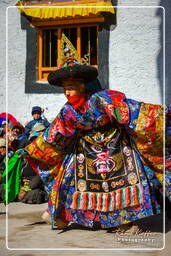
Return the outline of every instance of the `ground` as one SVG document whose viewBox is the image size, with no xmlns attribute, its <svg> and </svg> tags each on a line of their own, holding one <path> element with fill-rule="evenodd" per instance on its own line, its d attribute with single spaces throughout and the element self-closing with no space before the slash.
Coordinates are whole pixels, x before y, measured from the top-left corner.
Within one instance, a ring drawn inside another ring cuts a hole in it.
<svg viewBox="0 0 171 256">
<path fill-rule="evenodd" d="M 59 230 L 51 230 L 51 226 L 43 222 L 41 218 L 42 213 L 46 208 L 47 204 L 33 205 L 25 204 L 18 202 L 14 202 L 9 204 L 7 208 L 2 204 L 0 204 L 0 226 L 1 230 L 0 237 L 0 256 L 52 256 L 60 253 L 60 256 L 71 255 L 71 256 L 84 255 L 90 256 L 97 252 L 98 256 L 105 255 L 110 256 L 116 254 L 119 256 L 125 256 L 123 255 L 133 256 L 138 253 L 141 256 L 145 255 L 154 256 L 169 256 L 171 248 L 171 220 L 166 219 L 166 245 L 164 249 L 162 249 L 164 240 L 163 229 L 163 219 L 162 215 L 159 215 L 144 219 L 138 224 L 142 232 L 138 231 L 136 235 L 131 232 L 125 234 L 122 232 L 117 232 L 113 230 L 91 230 L 75 225 L 65 231 Z M 6 209 L 8 210 L 8 214 L 6 214 Z"/>
</svg>

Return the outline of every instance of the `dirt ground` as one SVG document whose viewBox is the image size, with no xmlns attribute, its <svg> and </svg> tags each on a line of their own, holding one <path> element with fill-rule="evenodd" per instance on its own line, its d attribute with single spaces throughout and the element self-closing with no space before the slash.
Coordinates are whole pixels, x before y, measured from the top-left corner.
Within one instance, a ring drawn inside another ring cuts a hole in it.
<svg viewBox="0 0 171 256">
<path fill-rule="evenodd" d="M 163 216 L 159 215 L 144 219 L 139 222 L 140 231 L 136 234 L 119 232 L 112 230 L 91 230 L 77 225 L 73 225 L 69 228 L 65 230 L 51 230 L 51 226 L 45 223 L 41 218 L 42 213 L 46 208 L 47 204 L 32 205 L 16 202 L 9 204 L 7 208 L 1 203 L 0 205 L 0 256 L 50 256 L 57 255 L 64 256 L 69 255 L 73 256 L 82 255 L 90 256 L 97 252 L 98 256 L 105 255 L 109 256 L 113 255 L 122 256 L 126 255 L 133 256 L 138 253 L 141 256 L 147 255 L 152 256 L 169 256 L 171 249 L 171 220 L 166 219 L 166 235 L 163 234 Z M 164 249 L 162 249 L 164 246 L 164 241 L 166 245 Z M 6 208 L 8 212 L 6 215 Z"/>
</svg>

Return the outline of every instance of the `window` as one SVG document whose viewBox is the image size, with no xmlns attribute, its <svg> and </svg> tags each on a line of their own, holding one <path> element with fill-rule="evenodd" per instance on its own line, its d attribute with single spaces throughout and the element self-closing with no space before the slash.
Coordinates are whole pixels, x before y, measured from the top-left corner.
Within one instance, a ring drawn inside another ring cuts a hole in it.
<svg viewBox="0 0 171 256">
<path fill-rule="evenodd" d="M 38 33 L 37 44 L 37 81 L 47 81 L 47 77 L 50 71 L 56 70 L 57 66 L 61 64 L 64 57 L 64 49 L 68 47 L 75 49 L 77 60 L 93 66 L 98 66 L 98 34 L 99 26 L 97 22 L 80 24 L 75 24 L 69 25 L 65 24 L 61 26 L 58 25 L 54 26 L 50 22 L 45 26 L 37 26 Z"/>
</svg>

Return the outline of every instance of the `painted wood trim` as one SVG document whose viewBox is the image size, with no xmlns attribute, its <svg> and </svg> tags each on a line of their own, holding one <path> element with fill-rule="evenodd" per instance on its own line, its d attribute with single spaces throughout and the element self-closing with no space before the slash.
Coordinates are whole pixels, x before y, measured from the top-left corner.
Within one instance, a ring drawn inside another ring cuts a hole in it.
<svg viewBox="0 0 171 256">
<path fill-rule="evenodd" d="M 57 69 L 57 67 L 43 67 L 42 66 L 41 71 L 52 71 Z"/>
<path fill-rule="evenodd" d="M 100 23 L 104 22 L 104 17 L 102 16 L 98 16 L 100 17 L 94 17 L 80 18 L 70 19 L 52 20 L 44 21 L 40 20 L 38 21 L 32 20 L 31 24 L 36 27 L 53 26 L 59 26 L 63 25 L 67 26 L 71 24 L 74 25 L 72 24 L 76 24 L 78 25 L 86 23 L 86 25 L 89 23 Z"/>
<path fill-rule="evenodd" d="M 41 70 L 42 66 L 42 62 L 43 56 L 42 57 L 43 51 L 43 31 L 40 29 L 38 32 L 38 80 L 41 80 L 42 78 L 42 74 Z"/>
<path fill-rule="evenodd" d="M 57 40 L 57 51 L 58 49 L 57 58 L 58 58 L 57 61 L 57 66 L 61 65 L 60 64 L 60 57 L 61 53 L 60 55 L 61 51 L 61 44 L 62 32 L 62 28 L 58 28 L 57 33 L 58 37 Z"/>
<path fill-rule="evenodd" d="M 99 58 L 99 34 L 98 36 L 99 32 L 99 27 L 98 23 L 96 27 L 97 29 L 97 36 L 96 40 L 97 48 L 97 63 L 96 68 L 98 68 Z"/>
<path fill-rule="evenodd" d="M 81 30 L 80 26 L 78 27 L 77 28 L 77 47 L 78 57 L 78 61 L 82 60 L 81 59 Z"/>
</svg>

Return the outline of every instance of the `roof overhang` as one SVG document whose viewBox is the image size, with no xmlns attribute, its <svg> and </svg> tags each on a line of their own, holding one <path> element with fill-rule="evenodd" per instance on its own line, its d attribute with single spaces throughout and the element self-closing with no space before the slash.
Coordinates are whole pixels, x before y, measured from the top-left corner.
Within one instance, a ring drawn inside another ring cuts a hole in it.
<svg viewBox="0 0 171 256">
<path fill-rule="evenodd" d="M 115 11 L 110 0 L 63 0 L 39 1 L 35 0 L 31 1 L 25 1 L 24 0 L 17 2 L 17 6 L 19 10 L 23 12 L 28 16 L 35 17 L 33 18 L 46 19 L 65 18 L 79 16 L 85 17 L 94 14 L 92 15 L 97 15 L 100 13 L 105 12 L 109 12 L 113 14 L 115 13 Z"/>
</svg>

